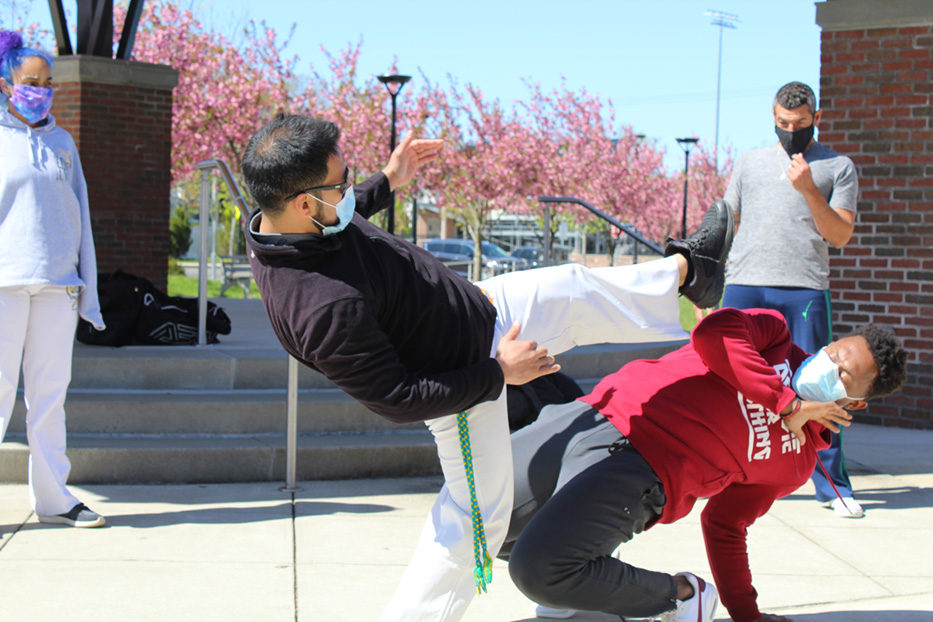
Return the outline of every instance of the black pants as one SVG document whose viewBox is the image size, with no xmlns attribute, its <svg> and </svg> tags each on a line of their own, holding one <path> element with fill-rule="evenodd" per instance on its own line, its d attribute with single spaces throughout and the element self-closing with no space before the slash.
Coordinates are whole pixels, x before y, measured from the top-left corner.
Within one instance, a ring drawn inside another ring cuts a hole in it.
<svg viewBox="0 0 933 622">
<path fill-rule="evenodd" d="M 515 481 L 515 501 L 509 532 L 500 557 L 509 561 L 510 574 L 516 586 L 533 601 L 550 607 L 608 612 L 621 616 L 648 617 L 674 608 L 678 585 L 671 575 L 637 568 L 610 556 L 614 550 L 659 517 L 666 500 L 661 482 L 649 465 L 612 424 L 588 404 L 579 402 L 545 407 L 535 423 L 512 434 Z"/>
</svg>

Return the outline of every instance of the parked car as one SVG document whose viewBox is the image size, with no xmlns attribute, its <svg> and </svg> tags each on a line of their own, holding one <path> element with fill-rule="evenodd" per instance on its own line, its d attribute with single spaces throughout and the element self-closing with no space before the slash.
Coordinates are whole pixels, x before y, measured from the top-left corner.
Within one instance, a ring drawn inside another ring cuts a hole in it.
<svg viewBox="0 0 933 622">
<path fill-rule="evenodd" d="M 456 271 L 468 274 L 474 258 L 474 244 L 472 240 L 458 239 L 431 239 L 423 242 L 422 247 L 436 257 Z M 528 262 L 523 259 L 512 256 L 499 246 L 489 242 L 482 242 L 482 257 L 483 273 L 480 278 L 486 278 L 494 275 L 517 270 L 522 270 L 529 267 Z"/>
<path fill-rule="evenodd" d="M 468 255 L 458 251 L 464 250 L 450 245 L 432 244 L 428 242 L 423 242 L 422 247 L 447 266 L 452 270 L 465 278 L 469 278 L 472 268 L 473 259 L 472 254 Z M 450 249 L 448 250 L 439 250 L 441 249 Z"/>
<path fill-rule="evenodd" d="M 524 260 L 528 263 L 530 267 L 535 268 L 543 265 L 544 257 L 543 249 L 536 246 L 523 246 L 517 248 L 512 251 L 511 255 Z"/>
<path fill-rule="evenodd" d="M 535 268 L 544 266 L 544 248 L 537 246 L 530 245 L 518 247 L 512 251 L 511 256 L 523 259 L 528 263 L 529 267 Z M 569 262 L 570 248 L 565 246 L 553 246 L 551 252 L 551 265 L 557 265 Z"/>
</svg>

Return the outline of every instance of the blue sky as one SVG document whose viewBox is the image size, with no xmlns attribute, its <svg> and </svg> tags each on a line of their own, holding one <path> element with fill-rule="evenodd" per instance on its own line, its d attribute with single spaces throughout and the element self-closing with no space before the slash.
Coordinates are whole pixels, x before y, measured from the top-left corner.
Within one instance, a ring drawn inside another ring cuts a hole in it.
<svg viewBox="0 0 933 622">
<path fill-rule="evenodd" d="M 759 0 L 584 0 L 568 1 L 480 0 L 444 2 L 421 0 L 350 0 L 323 2 L 316 0 L 179 0 L 179 5 L 192 7 L 204 25 L 234 35 L 248 19 L 264 20 L 283 35 L 297 23 L 287 52 L 300 58 L 298 72 L 310 74 L 309 66 L 326 69 L 322 46 L 333 54 L 362 38 L 360 70 L 374 76 L 384 72 L 397 57 L 400 72 L 417 76 L 420 70 L 432 80 L 445 83 L 447 74 L 480 87 L 486 95 L 508 102 L 527 96 L 523 77 L 553 89 L 564 77 L 570 89 L 583 87 L 613 102 L 618 124 L 630 125 L 667 150 L 667 166 L 683 166 L 683 155 L 674 138 L 695 135 L 710 147 L 714 141 L 716 113 L 716 81 L 719 29 L 704 12 L 714 10 L 738 15 L 737 28 L 723 30 L 720 124 L 720 149 L 731 145 L 737 154 L 776 141 L 770 111 L 772 96 L 781 85 L 792 80 L 807 82 L 819 93 L 820 28 L 816 25 L 814 0 L 763 1 Z M 33 0 L 30 21 L 49 22 L 47 1 Z M 65 9 L 74 15 L 75 0 L 64 0 Z"/>
</svg>

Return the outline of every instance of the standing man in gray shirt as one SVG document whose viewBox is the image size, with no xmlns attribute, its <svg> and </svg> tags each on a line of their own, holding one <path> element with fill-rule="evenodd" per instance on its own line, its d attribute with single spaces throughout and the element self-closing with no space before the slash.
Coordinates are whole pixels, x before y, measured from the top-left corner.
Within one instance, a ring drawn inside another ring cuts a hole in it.
<svg viewBox="0 0 933 622">
<path fill-rule="evenodd" d="M 736 213 L 737 231 L 729 258 L 723 306 L 738 308 L 770 308 L 780 311 L 786 318 L 794 343 L 806 351 L 816 353 L 832 341 L 832 318 L 830 305 L 828 243 L 839 249 L 849 241 L 854 229 L 858 188 L 854 162 L 813 140 L 821 117 L 812 88 L 800 82 L 791 82 L 780 88 L 773 101 L 773 115 L 779 143 L 743 154 L 735 166 L 724 197 Z M 829 479 L 818 464 L 813 474 L 817 500 L 831 507 L 838 516 L 861 518 L 863 511 L 854 498 L 842 451 L 842 433 L 833 435 L 832 447 L 818 453 Z"/>
</svg>

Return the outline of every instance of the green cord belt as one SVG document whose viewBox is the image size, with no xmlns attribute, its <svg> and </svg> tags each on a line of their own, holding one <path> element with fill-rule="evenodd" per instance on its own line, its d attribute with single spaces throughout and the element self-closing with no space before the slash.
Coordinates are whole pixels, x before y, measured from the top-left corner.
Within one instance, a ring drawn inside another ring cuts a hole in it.
<svg viewBox="0 0 933 622">
<path fill-rule="evenodd" d="M 492 582 L 492 561 L 488 553 L 482 516 L 478 506 L 467 416 L 467 412 L 463 411 L 457 414 L 458 431 L 465 471 L 470 493 L 470 497 L 473 531 L 473 543 L 475 563 L 474 578 L 478 594 L 486 592 L 488 583 Z"/>
</svg>

